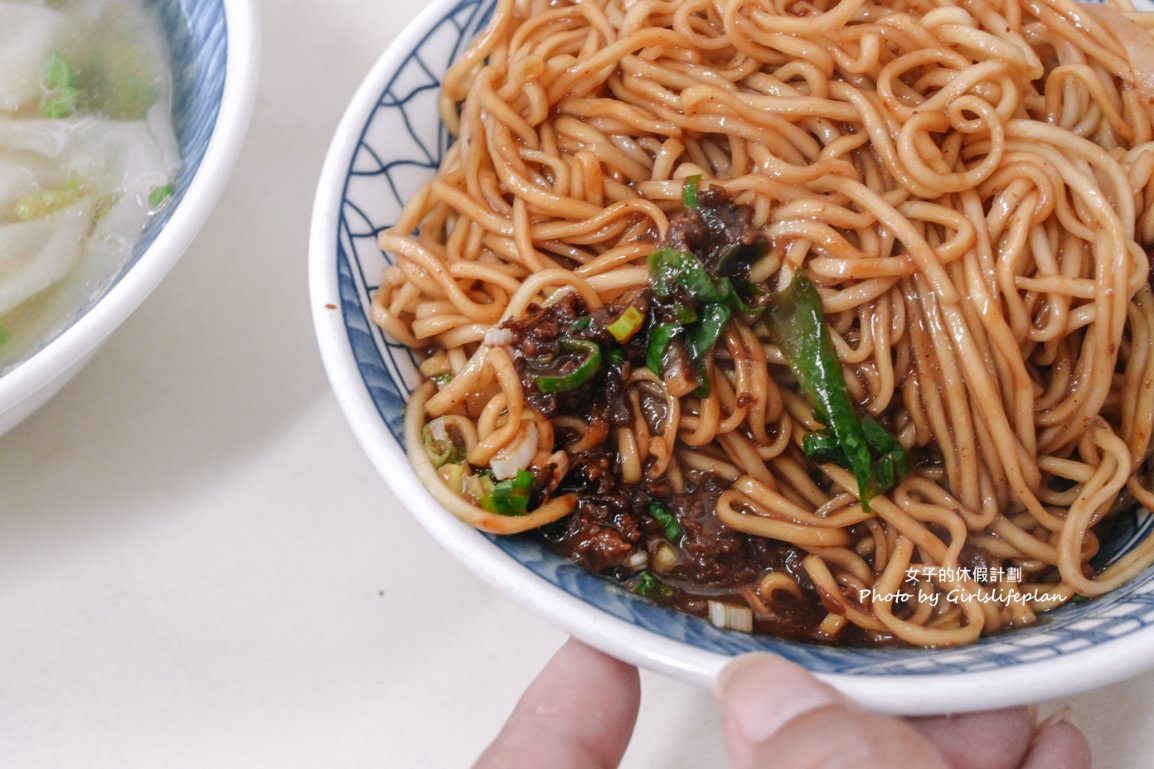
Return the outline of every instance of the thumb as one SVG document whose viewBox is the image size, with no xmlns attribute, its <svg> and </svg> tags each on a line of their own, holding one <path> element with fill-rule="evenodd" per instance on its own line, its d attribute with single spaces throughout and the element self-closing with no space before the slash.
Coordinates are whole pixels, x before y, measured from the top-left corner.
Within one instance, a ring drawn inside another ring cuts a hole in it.
<svg viewBox="0 0 1154 769">
<path fill-rule="evenodd" d="M 843 769 L 892 769 L 899 766 L 914 769 L 950 769 L 928 739 L 905 721 L 864 710 L 798 666 L 783 659 L 766 654 L 751 654 L 736 658 L 722 672 L 716 689 L 724 720 L 727 745 L 736 769 L 798 768 Z"/>
</svg>

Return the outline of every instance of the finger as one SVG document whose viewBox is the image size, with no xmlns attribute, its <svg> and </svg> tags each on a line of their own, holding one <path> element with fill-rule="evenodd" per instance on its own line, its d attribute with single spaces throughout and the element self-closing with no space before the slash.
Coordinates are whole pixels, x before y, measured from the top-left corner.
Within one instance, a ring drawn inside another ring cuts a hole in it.
<svg viewBox="0 0 1154 769">
<path fill-rule="evenodd" d="M 524 693 L 501 732 L 476 763 L 473 769 L 612 769 L 619 764 L 633 730 L 640 701 L 639 676 L 635 668 L 598 652 L 571 639 L 554 656 Z"/>
<path fill-rule="evenodd" d="M 1034 730 L 1027 708 L 1010 708 L 1001 710 L 959 715 L 909 719 L 910 723 L 938 749 L 952 769 L 1017 769 L 1028 751 Z"/>
<path fill-rule="evenodd" d="M 737 658 L 725 668 L 718 682 L 718 697 L 722 708 L 727 743 L 735 769 L 750 769 L 818 767 L 825 769 L 892 769 L 896 767 L 917 767 L 921 769 L 951 769 L 927 738 L 905 721 L 863 710 L 795 664 L 767 654 L 751 654 Z"/>
<path fill-rule="evenodd" d="M 1045 722 L 1038 730 L 1026 759 L 1021 765 L 1021 769 L 1091 769 L 1092 761 L 1090 746 L 1081 731 L 1069 721 L 1061 718 Z"/>
</svg>

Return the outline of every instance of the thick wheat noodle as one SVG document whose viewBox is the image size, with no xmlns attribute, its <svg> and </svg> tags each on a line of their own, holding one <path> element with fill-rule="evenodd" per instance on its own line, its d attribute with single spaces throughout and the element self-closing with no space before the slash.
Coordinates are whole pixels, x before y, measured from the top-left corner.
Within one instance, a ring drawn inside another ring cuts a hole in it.
<svg viewBox="0 0 1154 769">
<path fill-rule="evenodd" d="M 833 641 L 853 625 L 869 638 L 929 646 L 960 645 L 1001 629 L 1020 626 L 1077 595 L 1096 596 L 1123 584 L 1154 562 L 1150 539 L 1096 575 L 1088 564 L 1100 548 L 1096 525 L 1128 503 L 1154 504 L 1145 473 L 1154 427 L 1154 314 L 1146 251 L 1154 242 L 1154 95 L 1145 90 L 1154 62 L 1131 60 L 1130 42 L 1154 22 L 1129 8 L 1085 10 L 1069 0 L 820 0 L 795 6 L 763 0 L 499 0 L 490 25 L 450 68 L 442 83 L 441 115 L 456 137 L 437 178 L 420 188 L 379 243 L 392 261 L 373 300 L 372 318 L 391 336 L 428 356 L 421 371 L 441 384 L 423 384 L 410 398 L 404 430 L 415 468 L 435 496 L 464 521 L 494 533 L 525 531 L 571 514 L 579 502 L 574 494 L 549 495 L 525 516 L 497 516 L 447 488 L 421 447 L 424 425 L 443 416 L 468 436 L 467 465 L 482 469 L 537 425 L 536 470 L 548 463 L 562 476 L 577 452 L 610 445 L 621 481 L 666 478 L 678 494 L 707 472 L 726 484 L 714 513 L 722 524 L 745 534 L 785 542 L 804 553 L 803 570 L 829 612 L 819 626 Z M 533 411 L 502 322 L 524 318 L 574 292 L 587 312 L 611 310 L 649 282 L 646 262 L 680 209 L 683 182 L 697 174 L 747 207 L 770 248 L 750 269 L 750 279 L 775 292 L 804 269 L 819 287 L 828 325 L 853 399 L 891 428 L 916 463 L 896 487 L 862 505 L 852 473 L 802 456 L 803 436 L 821 427 L 764 327 L 738 319 L 730 321 L 706 363 L 709 394 L 695 395 L 646 368 L 635 368 L 622 385 L 633 419 L 614 426 L 585 412 L 548 419 Z M 763 610 L 804 590 L 791 575 L 769 569 L 742 590 Z M 982 580 L 963 570 L 975 551 L 1019 572 L 1018 582 Z M 896 601 L 886 596 L 911 588 L 920 600 Z"/>
</svg>

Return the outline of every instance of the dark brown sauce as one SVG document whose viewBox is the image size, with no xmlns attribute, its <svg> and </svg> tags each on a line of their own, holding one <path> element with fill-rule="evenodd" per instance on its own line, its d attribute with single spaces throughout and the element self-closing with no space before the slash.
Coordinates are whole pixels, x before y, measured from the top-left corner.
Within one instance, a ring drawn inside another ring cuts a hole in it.
<svg viewBox="0 0 1154 769">
<path fill-rule="evenodd" d="M 648 364 L 644 332 L 622 343 L 611 335 L 607 326 L 631 305 L 656 324 L 674 320 L 672 302 L 657 299 L 648 287 L 622 298 L 613 306 L 590 311 L 574 291 L 502 327 L 512 332 L 511 348 L 528 405 L 547 417 L 576 416 L 589 425 L 590 432 L 601 437 L 593 449 L 569 452 L 569 470 L 554 493 L 576 492 L 579 500 L 573 513 L 538 532 L 551 549 L 581 568 L 614 581 L 658 603 L 699 617 L 708 617 L 710 600 L 751 608 L 754 632 L 790 639 L 842 645 L 872 646 L 896 643 L 890 636 L 872 635 L 848 622 L 832 639 L 820 627 L 830 612 L 840 612 L 839 604 L 820 595 L 800 564 L 807 553 L 787 543 L 753 536 L 725 527 L 716 514 L 717 501 L 728 485 L 716 475 L 688 472 L 686 487 L 678 494 L 664 477 L 626 485 L 617 474 L 616 449 L 607 439 L 610 426 L 631 426 L 635 419 L 625 388 L 633 369 Z M 709 268 L 728 258 L 735 246 L 752 244 L 758 236 L 752 225 L 752 209 L 734 203 L 724 189 L 709 187 L 699 193 L 700 207 L 675 214 L 661 247 L 691 251 Z M 542 392 L 536 384 L 543 371 L 552 377 L 569 375 L 578 364 L 565 354 L 565 339 L 593 342 L 612 354 L 589 380 L 565 392 Z M 786 574 L 800 587 L 800 597 L 783 590 L 761 597 L 756 590 L 765 576 L 776 572 Z M 640 398 L 641 416 L 653 428 L 666 417 L 662 399 Z M 555 449 L 565 448 L 578 437 L 560 428 L 555 433 Z M 536 503 L 545 499 L 545 489 L 539 480 Z M 674 344 L 672 352 L 685 351 Z"/>
<path fill-rule="evenodd" d="M 609 452 L 595 451 L 579 455 L 567 479 L 568 488 L 582 494 L 576 512 L 539 533 L 553 551 L 594 574 L 610 579 L 656 602 L 702 618 L 709 618 L 709 600 L 751 608 L 755 633 L 790 639 L 827 644 L 862 646 L 895 645 L 897 641 L 888 635 L 871 634 L 849 623 L 833 639 L 819 630 L 829 611 L 839 609 L 833 602 L 824 602 L 800 565 L 806 552 L 787 543 L 748 535 L 726 527 L 716 516 L 716 501 L 726 486 L 724 480 L 712 475 L 698 476 L 690 489 L 678 495 L 658 484 L 618 485 L 611 471 Z M 779 590 L 766 599 L 757 596 L 757 586 L 766 573 L 785 572 L 801 587 L 801 598 Z M 668 538 L 665 525 L 650 512 L 653 503 L 664 505 L 677 521 L 681 532 Z M 670 565 L 656 566 L 661 548 L 676 554 Z M 643 589 L 656 583 L 660 592 Z M 644 567 L 635 565 L 644 553 Z M 647 582 L 638 577 L 648 573 Z"/>
</svg>

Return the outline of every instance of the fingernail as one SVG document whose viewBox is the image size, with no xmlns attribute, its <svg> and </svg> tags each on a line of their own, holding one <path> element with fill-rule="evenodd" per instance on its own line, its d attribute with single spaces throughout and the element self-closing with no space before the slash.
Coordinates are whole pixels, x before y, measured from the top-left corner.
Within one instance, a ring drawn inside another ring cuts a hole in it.
<svg viewBox="0 0 1154 769">
<path fill-rule="evenodd" d="M 1067 723 L 1076 728 L 1079 728 L 1073 710 L 1068 706 L 1063 706 L 1047 717 L 1037 728 L 1039 731 L 1044 728 L 1051 725 L 1057 725 L 1063 723 Z"/>
<path fill-rule="evenodd" d="M 846 700 L 832 688 L 819 681 L 802 668 L 784 659 L 765 653 L 754 653 L 737 657 L 724 668 L 718 677 L 716 694 L 728 718 L 748 741 L 756 743 L 769 739 L 787 723 L 805 713 L 835 704 L 845 704 Z"/>
</svg>

